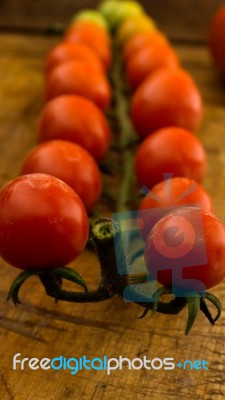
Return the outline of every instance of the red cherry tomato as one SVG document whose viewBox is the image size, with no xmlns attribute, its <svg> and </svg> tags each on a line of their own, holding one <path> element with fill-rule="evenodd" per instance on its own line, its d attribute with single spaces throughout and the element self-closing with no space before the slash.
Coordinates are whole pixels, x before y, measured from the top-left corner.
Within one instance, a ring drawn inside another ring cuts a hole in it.
<svg viewBox="0 0 225 400">
<path fill-rule="evenodd" d="M 177 56 L 173 49 L 167 44 L 163 43 L 159 44 L 156 42 L 152 42 L 152 43 L 141 47 L 137 52 L 130 57 L 126 64 L 126 74 L 128 78 L 129 83 L 133 89 L 137 88 L 146 77 L 150 77 L 150 75 L 158 69 L 164 67 L 169 69 L 173 69 L 178 68 L 180 64 Z"/>
<path fill-rule="evenodd" d="M 164 68 L 166 69 L 159 69 L 148 78 L 139 86 L 132 99 L 132 109 L 131 114 L 134 125 L 141 137 L 145 137 L 150 133 L 158 129 L 168 126 L 175 126 L 182 127 L 195 132 L 199 127 L 202 117 L 202 102 L 200 93 L 189 74 L 181 69 L 177 69 L 173 70 Z"/>
<path fill-rule="evenodd" d="M 47 142 L 35 147 L 28 155 L 24 161 L 21 170 L 21 175 L 37 173 L 42 173 L 54 176 L 60 179 L 72 187 L 82 200 L 87 210 L 91 211 L 93 207 L 100 197 L 102 186 L 102 180 L 100 171 L 96 162 L 88 152 L 80 146 L 70 142 L 57 140 Z"/>
<path fill-rule="evenodd" d="M 171 212 L 158 221 L 148 236 L 145 247 L 145 259 L 146 265 L 150 273 L 164 286 L 179 286 L 183 289 L 198 290 L 199 284 L 193 280 L 198 281 L 205 285 L 205 290 L 213 287 L 223 280 L 225 276 L 225 229 L 221 221 L 210 212 L 204 209 L 192 207 L 184 207 Z M 157 270 L 156 262 L 162 262 L 161 255 L 164 257 L 166 269 L 162 270 Z M 180 236 L 174 236 L 175 228 L 180 235 L 181 243 L 176 243 L 176 239 Z"/>
<path fill-rule="evenodd" d="M 140 209 L 147 209 L 163 207 L 186 205 L 194 204 L 199 206 L 209 211 L 213 211 L 213 206 L 211 198 L 206 190 L 198 183 L 195 180 L 182 177 L 175 177 L 177 178 L 167 179 L 161 182 L 154 186 L 151 190 L 151 194 L 146 196 L 142 201 L 140 205 Z"/>
<path fill-rule="evenodd" d="M 165 174 L 171 174 L 175 177 L 179 176 L 194 179 L 199 182 L 203 179 L 206 169 L 206 155 L 202 145 L 195 135 L 188 131 L 181 128 L 173 127 L 169 127 L 157 131 L 145 139 L 138 149 L 136 156 L 136 172 L 138 181 L 140 185 L 145 185 L 150 189 L 156 184 L 160 182 L 164 179 Z"/>
<path fill-rule="evenodd" d="M 110 128 L 105 117 L 95 104 L 89 100 L 80 96 L 66 95 L 55 98 L 46 104 L 41 114 L 38 128 L 40 141 L 44 141 L 58 139 L 70 141 L 78 144 L 87 150 L 95 159 L 100 160 L 105 156 L 109 148 L 111 140 Z"/>
<path fill-rule="evenodd" d="M 199 184 L 195 181 L 191 179 L 180 177 L 169 179 L 167 179 L 159 183 L 153 187 L 148 195 L 141 201 L 140 208 L 140 217 L 143 222 L 141 225 L 141 233 L 144 239 L 146 239 L 153 224 L 164 215 L 174 208 L 184 206 L 199 206 L 209 211 L 213 210 L 212 200 L 206 190 Z"/>
<path fill-rule="evenodd" d="M 61 267 L 70 262 L 78 256 L 84 248 L 88 238 L 88 233 L 89 227 L 87 215 L 82 202 L 79 197 L 70 187 L 60 180 L 54 177 L 42 174 L 35 174 L 20 177 L 10 182 L 0 190 L 0 254 L 3 259 L 13 266 L 26 270 L 33 269 L 46 269 L 50 268 Z"/>
<path fill-rule="evenodd" d="M 49 75 L 46 81 L 45 90 L 46 99 L 49 100 L 63 94 L 74 94 L 83 96 L 91 100 L 103 110 L 105 111 L 109 106 L 111 102 L 111 89 L 107 79 L 101 71 L 92 65 L 85 62 L 77 60 L 64 63 L 53 69 L 53 70 Z"/>
<path fill-rule="evenodd" d="M 111 40 L 109 35 L 105 29 L 98 25 L 94 23 L 85 21 L 80 21 L 67 30 L 67 31 L 63 40 L 75 43 L 83 43 L 92 48 L 100 58 L 102 62 L 106 69 L 110 68 L 112 57 L 111 44 Z"/>
<path fill-rule="evenodd" d="M 101 62 L 99 58 L 93 50 L 89 47 L 84 44 L 80 43 L 61 42 L 61 43 L 54 47 L 49 53 L 46 59 L 45 66 L 45 73 L 48 75 L 53 69 L 61 64 L 69 61 L 78 60 L 84 61 L 88 63 L 102 71 L 103 67 Z"/>
<path fill-rule="evenodd" d="M 146 32 L 142 32 L 137 34 L 128 41 L 125 45 L 123 51 L 123 58 L 126 63 L 130 58 L 131 57 L 143 47 L 150 44 L 154 43 L 158 43 L 158 45 L 164 44 L 168 44 L 169 46 L 169 42 L 165 35 L 158 31 L 150 31 Z"/>
<path fill-rule="evenodd" d="M 225 76 L 225 5 L 223 5 L 217 12 L 214 16 L 211 23 L 209 31 L 209 46 L 212 54 L 215 60 L 217 66 L 221 73 Z"/>
</svg>

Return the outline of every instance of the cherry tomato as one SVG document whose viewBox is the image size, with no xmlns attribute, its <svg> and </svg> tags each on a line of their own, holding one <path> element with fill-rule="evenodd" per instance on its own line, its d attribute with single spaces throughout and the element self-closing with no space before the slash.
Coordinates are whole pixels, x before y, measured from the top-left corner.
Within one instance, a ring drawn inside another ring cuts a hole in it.
<svg viewBox="0 0 225 400">
<path fill-rule="evenodd" d="M 139 14 L 141 15 L 135 15 L 127 18 L 119 25 L 116 36 L 119 43 L 123 45 L 133 37 L 137 34 L 141 32 L 155 31 L 157 28 L 155 23 L 152 18 L 144 14 Z"/>
<path fill-rule="evenodd" d="M 112 59 L 111 40 L 109 35 L 106 30 L 95 23 L 92 22 L 80 21 L 70 28 L 69 28 L 64 37 L 65 41 L 76 43 L 83 43 L 90 47 L 101 58 L 102 62 L 106 69 L 110 67 Z"/>
<path fill-rule="evenodd" d="M 105 29 L 106 30 L 110 29 L 109 28 L 107 21 L 103 15 L 103 14 L 96 10 L 92 9 L 83 9 L 83 10 L 75 14 L 73 18 L 72 19 L 71 25 L 73 25 L 75 24 L 79 21 L 91 22 L 96 24 Z"/>
<path fill-rule="evenodd" d="M 217 66 L 221 73 L 225 76 L 225 5 L 223 5 L 217 12 L 214 16 L 211 23 L 209 30 L 209 46 L 212 54 L 215 60 Z"/>
<path fill-rule="evenodd" d="M 49 75 L 46 81 L 45 90 L 46 99 L 49 100 L 63 94 L 74 94 L 83 96 L 91 100 L 103 110 L 105 111 L 110 105 L 112 95 L 110 86 L 107 79 L 100 70 L 85 62 L 77 60 L 64 63 L 53 69 L 53 70 Z"/>
<path fill-rule="evenodd" d="M 142 201 L 140 205 L 140 209 L 147 209 L 163 207 L 195 204 L 209 211 L 213 210 L 212 200 L 207 191 L 198 183 L 192 179 L 181 177 L 175 177 L 177 178 L 167 179 L 159 183 L 152 188 L 150 195 L 147 195 Z"/>
<path fill-rule="evenodd" d="M 163 68 L 158 70 L 149 77 L 139 86 L 132 99 L 132 108 L 131 112 L 132 120 L 137 131 L 141 137 L 145 137 L 150 133 L 167 126 L 175 126 L 182 127 L 194 132 L 198 129 L 202 119 L 202 100 L 198 89 L 188 73 L 181 69 L 169 69 Z"/>
<path fill-rule="evenodd" d="M 111 0 L 107 0 L 100 3 L 99 8 L 100 12 L 104 15 L 110 24 L 112 28 L 114 28 L 120 24 L 124 19 L 137 15 L 144 14 L 144 10 L 141 4 L 135 1 L 125 1 Z"/>
<path fill-rule="evenodd" d="M 79 145 L 65 141 L 56 140 L 54 141 L 49 141 L 35 147 L 28 155 L 24 161 L 21 170 L 21 175 L 37 173 L 42 173 L 54 176 L 60 179 L 72 187 L 82 200 L 87 210 L 91 211 L 93 207 L 100 197 L 102 186 L 102 180 L 100 171 L 96 162 L 88 152 Z"/>
<path fill-rule="evenodd" d="M 203 179 L 206 169 L 206 155 L 203 146 L 195 135 L 185 129 L 174 127 L 169 127 L 157 131 L 149 136 L 143 141 L 138 150 L 136 156 L 136 172 L 139 184 L 147 186 L 150 189 L 156 184 L 160 182 L 164 179 L 165 174 L 171 174 L 175 177 L 185 177 L 193 179 L 199 182 Z"/>
<path fill-rule="evenodd" d="M 164 67 L 170 69 L 177 69 L 180 64 L 179 60 L 176 54 L 172 48 L 168 45 L 164 43 L 158 44 L 157 42 L 153 42 L 145 46 L 144 46 L 129 58 L 126 67 L 126 74 L 128 78 L 129 83 L 133 89 L 137 88 L 144 80 L 145 78 L 150 77 L 150 75 L 158 69 Z"/>
<path fill-rule="evenodd" d="M 180 177 L 167 179 L 159 183 L 153 187 L 148 195 L 141 201 L 140 208 L 140 217 L 144 221 L 141 225 L 141 233 L 144 239 L 146 239 L 152 226 L 152 223 L 155 222 L 175 207 L 190 206 L 192 205 L 201 207 L 209 211 L 213 211 L 213 206 L 211 198 L 205 189 L 195 181 L 191 179 Z"/>
<path fill-rule="evenodd" d="M 88 233 L 89 227 L 87 215 L 83 204 L 78 195 L 66 184 L 57 178 L 43 174 L 31 174 L 33 175 L 22 176 L 10 182 L 0 190 L 0 255 L 5 261 L 14 266 L 25 270 L 61 267 L 67 264 L 77 257 L 85 247 L 88 237 Z"/>
<path fill-rule="evenodd" d="M 210 212 L 204 209 L 193 207 L 185 207 L 173 211 L 165 216 L 157 222 L 148 236 L 145 247 L 145 259 L 146 265 L 150 273 L 164 286 L 179 286 L 183 289 L 195 290 L 199 288 L 199 284 L 193 281 L 198 281 L 204 285 L 206 290 L 213 287 L 223 280 L 225 276 L 225 228 L 221 221 Z M 164 257 L 166 269 L 157 271 L 157 267 L 156 262 L 162 262 L 162 257 L 158 259 L 158 253 Z M 182 243 L 177 243 L 176 239 L 182 239 Z M 204 248 L 207 255 L 204 258 Z M 203 228 L 201 233 L 201 223 Z M 180 236 L 176 236 L 179 231 Z M 175 237 L 174 232 L 177 232 Z"/>
<path fill-rule="evenodd" d="M 80 43 L 61 42 L 61 43 L 54 47 L 49 53 L 46 60 L 45 65 L 45 71 L 48 75 L 53 69 L 61 64 L 69 61 L 78 60 L 84 61 L 88 63 L 102 71 L 103 69 L 102 63 L 99 58 L 93 50 L 89 47 L 84 44 Z"/>
<path fill-rule="evenodd" d="M 100 111 L 96 105 L 89 100 L 80 96 L 68 95 L 60 96 L 48 102 L 45 106 L 40 116 L 38 129 L 40 141 L 45 141 L 57 139 L 70 141 L 78 144 L 88 151 L 95 159 L 100 160 L 105 156 L 109 148 L 111 141 L 111 135 L 109 126 L 104 114 Z"/>
<path fill-rule="evenodd" d="M 150 44 L 154 43 L 158 43 L 158 45 L 164 44 L 168 44 L 169 46 L 169 42 L 165 35 L 160 32 L 156 30 L 155 31 L 151 31 L 143 32 L 137 34 L 130 39 L 129 40 L 125 45 L 123 49 L 123 58 L 125 62 L 126 62 L 143 47 Z"/>
</svg>

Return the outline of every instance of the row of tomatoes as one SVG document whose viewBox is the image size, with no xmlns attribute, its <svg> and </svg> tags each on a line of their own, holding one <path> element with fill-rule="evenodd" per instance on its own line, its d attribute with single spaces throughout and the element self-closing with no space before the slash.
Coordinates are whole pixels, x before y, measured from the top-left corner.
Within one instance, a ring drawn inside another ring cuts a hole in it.
<svg viewBox="0 0 225 400">
<path fill-rule="evenodd" d="M 94 22 L 78 21 L 71 25 L 60 43 L 48 55 L 45 64 L 45 104 L 38 121 L 38 138 L 41 143 L 31 150 L 22 164 L 19 177 L 5 185 L 0 191 L 0 254 L 9 264 L 25 270 L 53 268 L 66 265 L 76 258 L 83 250 L 87 242 L 89 234 L 89 224 L 87 212 L 91 211 L 100 196 L 102 188 L 102 177 L 97 163 L 107 154 L 111 141 L 110 127 L 104 113 L 111 103 L 111 89 L 105 72 L 111 62 L 111 46 L 109 34 L 100 26 Z"/>
<path fill-rule="evenodd" d="M 176 54 L 163 34 L 156 30 L 153 23 L 146 29 L 147 19 L 140 16 L 133 18 L 133 27 L 138 25 L 140 20 L 143 24 L 141 30 L 126 41 L 125 28 L 130 25 L 130 35 L 132 22 L 128 20 L 119 28 L 118 37 L 123 41 L 125 35 L 125 42 L 122 49 L 126 76 L 133 91 L 131 102 L 131 118 L 135 127 L 143 142 L 139 147 L 135 159 L 135 166 L 137 178 L 140 185 L 152 190 L 142 201 L 140 207 L 141 229 L 145 242 L 145 262 L 150 274 L 164 286 L 177 285 L 187 289 L 210 288 L 219 283 L 225 276 L 224 260 L 225 254 L 225 232 L 224 225 L 210 212 L 214 209 L 210 196 L 200 184 L 205 174 L 207 162 L 205 151 L 195 134 L 199 127 L 202 120 L 202 100 L 198 89 L 189 74 L 182 69 Z M 176 270 L 177 265 L 179 270 L 179 258 L 185 267 L 181 275 Z M 159 271 L 159 263 L 165 263 L 163 270 Z M 172 174 L 175 178 L 166 180 L 166 175 Z M 175 210 L 183 205 L 189 206 Z M 155 255 L 160 254 L 161 258 Z"/>
<path fill-rule="evenodd" d="M 85 209 L 90 211 L 100 196 L 102 184 L 101 176 L 97 163 L 106 155 L 111 143 L 110 127 L 104 114 L 112 101 L 112 92 L 107 74 L 112 62 L 112 44 L 110 35 L 106 29 L 104 15 L 113 26 L 117 25 L 116 38 L 120 42 L 126 77 L 133 91 L 131 103 L 131 118 L 138 133 L 143 141 L 138 149 L 135 160 L 137 178 L 139 183 L 148 187 L 155 196 L 148 196 L 143 200 L 141 208 L 154 208 L 178 204 L 197 203 L 204 208 L 202 212 L 207 252 L 210 256 L 202 278 L 207 287 L 215 286 L 224 276 L 225 234 L 222 225 L 214 216 L 206 211 L 212 209 L 211 199 L 207 193 L 198 183 L 204 176 L 206 165 L 206 157 L 203 147 L 193 132 L 198 129 L 202 116 L 202 106 L 201 97 L 197 88 L 188 73 L 181 68 L 178 58 L 164 35 L 156 29 L 154 22 L 145 14 L 137 2 L 119 2 L 109 0 L 100 5 L 101 14 L 94 12 L 79 15 L 66 32 L 64 38 L 48 55 L 45 67 L 45 91 L 46 103 L 39 120 L 38 136 L 42 143 L 33 149 L 24 161 L 21 170 L 22 176 L 11 182 L 0 191 L 0 254 L 10 264 L 24 269 L 41 268 L 50 268 L 67 264 L 79 254 L 85 246 L 88 236 L 88 219 Z M 176 178 L 172 179 L 169 200 L 166 182 L 162 180 L 165 172 L 172 173 Z M 170 284 L 169 278 L 164 274 L 163 284 Z M 190 191 L 195 179 L 195 191 Z M 187 191 L 187 197 L 182 196 Z"/>
</svg>

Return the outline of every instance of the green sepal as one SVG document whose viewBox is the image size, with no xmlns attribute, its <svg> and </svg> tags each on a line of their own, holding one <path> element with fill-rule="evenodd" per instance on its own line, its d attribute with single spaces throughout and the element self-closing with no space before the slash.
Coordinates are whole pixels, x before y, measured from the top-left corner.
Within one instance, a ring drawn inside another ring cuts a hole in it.
<svg viewBox="0 0 225 400">
<path fill-rule="evenodd" d="M 185 332 L 186 337 L 189 333 L 195 321 L 197 316 L 200 309 L 200 298 L 196 296 L 192 296 L 194 297 L 188 297 L 188 318 L 186 327 Z"/>
<path fill-rule="evenodd" d="M 24 282 L 29 278 L 33 276 L 37 276 L 40 274 L 36 271 L 23 271 L 23 272 L 19 274 L 12 284 L 10 288 L 8 293 L 7 300 L 8 302 L 11 298 L 12 299 L 15 305 L 21 303 L 18 296 L 19 296 L 19 291 Z"/>
<path fill-rule="evenodd" d="M 159 301 L 160 303 L 160 298 L 164 295 L 168 294 L 172 294 L 172 288 L 170 287 L 161 287 L 161 288 L 154 292 L 153 297 L 153 303 L 152 312 L 153 316 L 157 311 Z"/>
<path fill-rule="evenodd" d="M 143 312 L 138 318 L 138 319 L 142 319 L 145 318 L 146 314 L 147 315 L 149 311 L 150 310 L 146 307 Z"/>
<path fill-rule="evenodd" d="M 55 277 L 62 280 L 63 279 L 73 282 L 82 287 L 87 294 L 88 290 L 88 289 L 85 281 L 79 273 L 75 271 L 70 268 L 66 267 L 63 267 L 59 268 L 55 268 L 46 273 L 49 274 L 56 276 Z"/>
<path fill-rule="evenodd" d="M 17 277 L 12 284 L 8 292 L 7 301 L 11 299 L 15 305 L 21 303 L 19 299 L 19 293 L 20 289 L 25 281 L 29 278 L 33 276 L 39 276 L 41 282 L 48 282 L 48 285 L 51 285 L 52 289 L 55 293 L 55 297 L 57 302 L 57 294 L 61 291 L 62 283 L 63 279 L 73 282 L 82 287 L 87 294 L 88 290 L 86 283 L 79 273 L 67 267 L 60 267 L 52 269 L 44 270 L 34 270 L 24 271 L 20 274 Z"/>
<path fill-rule="evenodd" d="M 211 324 L 214 325 L 215 325 L 214 319 L 210 311 L 204 298 L 201 298 L 200 301 L 200 309 L 206 317 Z"/>
<path fill-rule="evenodd" d="M 204 298 L 213 304 L 217 310 L 217 314 L 215 318 L 213 318 L 209 310 L 208 311 L 208 315 L 209 313 L 211 317 L 213 322 L 211 322 L 207 315 L 204 313 L 211 323 L 214 325 L 215 323 L 219 318 L 221 314 L 222 310 L 222 304 L 218 298 L 214 295 L 210 293 L 206 292 Z M 206 304 L 207 310 L 208 308 Z"/>
</svg>

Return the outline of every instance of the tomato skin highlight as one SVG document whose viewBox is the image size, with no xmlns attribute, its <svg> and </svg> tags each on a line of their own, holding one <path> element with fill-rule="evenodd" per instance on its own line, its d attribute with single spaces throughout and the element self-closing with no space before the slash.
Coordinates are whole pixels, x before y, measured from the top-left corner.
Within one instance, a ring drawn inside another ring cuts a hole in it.
<svg viewBox="0 0 225 400">
<path fill-rule="evenodd" d="M 88 237 L 89 226 L 86 212 L 83 204 L 79 197 L 70 187 L 60 180 L 54 177 L 43 174 L 33 174 L 16 178 L 3 187 L 0 192 L 0 254 L 3 259 L 11 265 L 24 270 L 41 269 L 48 269 L 65 266 L 79 255 L 85 247 Z"/>
<path fill-rule="evenodd" d="M 49 53 L 46 59 L 45 64 L 45 74 L 48 75 L 53 69 L 62 64 L 69 61 L 75 60 L 79 60 L 84 61 L 102 71 L 103 71 L 103 67 L 101 62 L 99 58 L 92 49 L 84 44 L 80 43 L 61 42 L 52 49 Z"/>
<path fill-rule="evenodd" d="M 184 128 L 194 132 L 199 128 L 202 118 L 202 101 L 200 93 L 189 74 L 185 71 L 181 69 L 172 69 L 163 68 L 158 70 L 145 79 L 133 95 L 131 107 L 131 116 L 134 126 L 141 137 L 144 138 L 152 132 L 167 126 L 176 126 Z"/>
<path fill-rule="evenodd" d="M 202 145 L 196 136 L 189 131 L 181 128 L 173 127 L 161 129 L 148 136 L 142 143 L 137 151 L 135 160 L 136 174 L 140 186 L 146 185 L 150 189 L 155 185 L 163 180 L 165 174 L 171 174 L 175 177 L 184 177 L 193 179 L 199 182 L 203 179 L 206 171 L 206 167 L 207 163 L 206 154 Z"/>
<path fill-rule="evenodd" d="M 91 211 L 93 207 L 100 197 L 102 188 L 102 179 L 100 171 L 96 162 L 90 154 L 80 146 L 71 142 L 57 140 L 55 141 L 49 141 L 39 145 L 32 149 L 25 159 L 21 168 L 21 175 L 24 175 L 36 173 L 42 173 L 54 176 L 68 184 L 76 192 L 83 202 L 87 210 Z"/>
<path fill-rule="evenodd" d="M 104 111 L 110 106 L 112 95 L 109 83 L 104 74 L 96 67 L 83 61 L 76 60 L 64 63 L 53 69 L 45 83 L 45 97 L 47 101 L 64 94 L 71 94 L 83 96 L 94 102 L 98 107 Z"/>
<path fill-rule="evenodd" d="M 168 229 L 174 226 L 179 226 L 179 231 L 184 233 L 184 236 L 188 242 L 188 231 L 184 224 L 181 223 L 181 216 L 185 222 L 185 220 L 192 219 L 196 237 L 196 249 L 200 252 L 202 248 L 202 239 L 204 241 L 207 257 L 206 263 L 201 265 L 195 265 L 195 263 L 192 259 L 193 266 L 188 265 L 182 268 L 182 289 L 195 290 L 195 287 L 189 286 L 188 281 L 185 285 L 185 280 L 191 279 L 200 281 L 204 284 L 206 289 L 214 287 L 224 279 L 225 275 L 225 228 L 221 221 L 212 213 L 204 209 L 200 209 L 192 207 L 184 207 L 169 213 L 157 222 L 150 233 L 146 241 L 145 250 L 145 259 L 146 265 L 150 273 L 154 270 L 153 261 L 153 253 L 155 248 L 153 242 L 157 242 L 163 249 L 164 243 L 159 243 L 163 237 L 162 233 L 168 231 Z M 163 271 L 157 271 L 157 277 L 153 276 L 164 286 L 169 286 L 179 284 L 176 280 L 176 267 L 173 266 L 173 260 L 171 260 L 170 269 L 169 268 Z M 201 216 L 204 232 L 204 239 L 198 231 L 198 220 Z M 176 258 L 176 253 L 177 249 L 174 246 L 174 258 Z"/>
<path fill-rule="evenodd" d="M 210 25 L 209 32 L 208 44 L 217 66 L 222 75 L 225 76 L 225 5 L 222 5 L 216 13 L 213 18 Z"/>
<path fill-rule="evenodd" d="M 159 44 L 154 42 L 150 44 L 143 47 L 130 57 L 127 63 L 126 68 L 126 73 L 129 83 L 134 90 L 149 76 L 160 68 L 177 69 L 180 65 L 179 59 L 174 51 L 169 45 L 165 44 Z"/>
<path fill-rule="evenodd" d="M 109 125 L 104 115 L 98 107 L 92 102 L 84 97 L 72 95 L 62 95 L 48 102 L 43 109 L 39 119 L 38 129 L 39 141 L 45 141 L 58 139 L 70 141 L 78 144 L 88 151 L 96 160 L 100 160 L 105 156 L 109 149 L 111 142 L 111 134 Z"/>
</svg>

